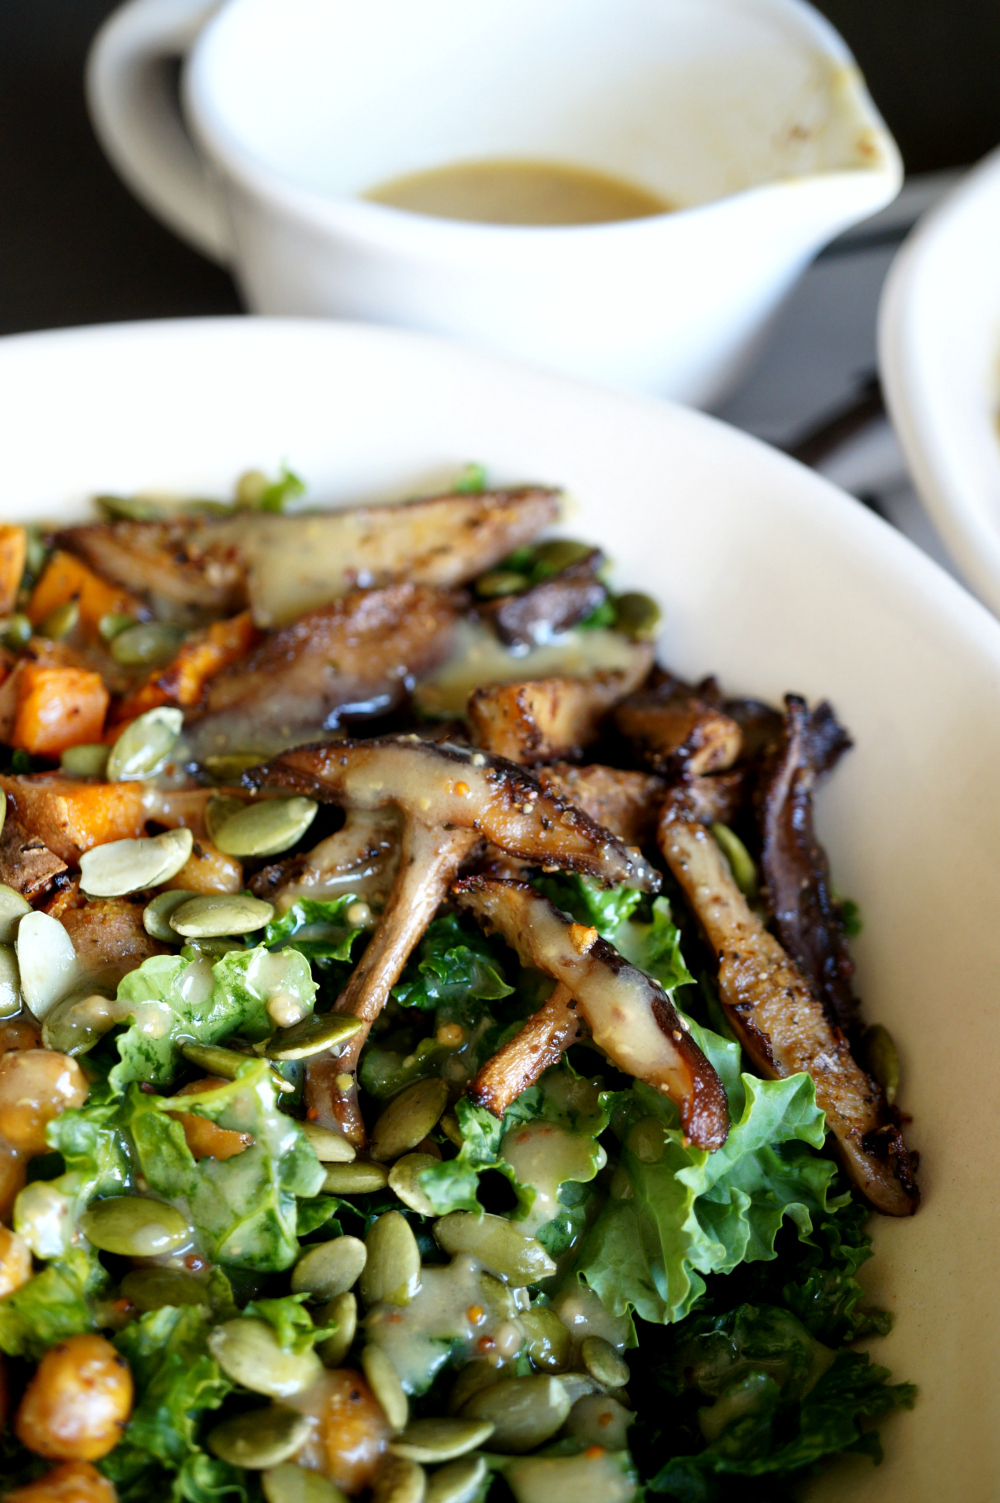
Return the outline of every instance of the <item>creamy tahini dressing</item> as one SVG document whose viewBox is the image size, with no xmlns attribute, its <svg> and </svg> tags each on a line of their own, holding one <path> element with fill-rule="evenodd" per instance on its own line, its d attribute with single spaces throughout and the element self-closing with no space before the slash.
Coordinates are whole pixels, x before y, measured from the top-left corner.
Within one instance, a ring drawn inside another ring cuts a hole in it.
<svg viewBox="0 0 1000 1503">
<path fill-rule="evenodd" d="M 534 1188 L 535 1198 L 527 1216 L 511 1223 L 525 1235 L 533 1236 L 559 1214 L 561 1208 L 558 1196 L 559 1185 L 567 1180 L 586 1181 L 593 1177 L 595 1144 L 590 1140 L 556 1123 L 540 1120 L 514 1128 L 505 1135 L 501 1147 L 501 1155 L 511 1166 L 519 1182 Z M 597 1144 L 598 1169 L 607 1161 L 605 1151 Z"/>
</svg>

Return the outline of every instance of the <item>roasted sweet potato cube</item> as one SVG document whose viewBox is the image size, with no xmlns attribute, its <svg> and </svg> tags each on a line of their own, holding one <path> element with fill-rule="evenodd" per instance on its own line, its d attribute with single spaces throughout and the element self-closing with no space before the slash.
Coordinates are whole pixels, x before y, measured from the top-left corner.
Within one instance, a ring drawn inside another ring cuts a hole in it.
<svg viewBox="0 0 1000 1503">
<path fill-rule="evenodd" d="M 0 524 L 0 616 L 8 616 L 15 608 L 18 591 L 25 566 L 27 542 L 25 527 L 11 524 Z"/>
<path fill-rule="evenodd" d="M 76 864 L 82 852 L 96 845 L 124 838 L 136 838 L 142 834 L 146 817 L 143 786 L 140 782 L 106 783 L 76 782 L 62 777 L 56 772 L 28 776 L 0 775 L 0 787 L 8 796 L 12 810 L 20 821 L 63 861 Z"/>
<path fill-rule="evenodd" d="M 72 554 L 57 549 L 52 555 L 32 593 L 27 612 L 32 625 L 37 627 L 57 608 L 74 599 L 78 602 L 82 634 L 92 640 L 99 640 L 99 622 L 108 614 L 139 616 L 148 614 L 140 601 L 122 586 L 110 584 Z"/>
<path fill-rule="evenodd" d="M 20 674 L 11 744 L 36 755 L 57 757 L 69 747 L 101 741 L 110 696 L 99 674 L 72 667 L 49 667 L 34 663 L 25 663 Z"/>
</svg>

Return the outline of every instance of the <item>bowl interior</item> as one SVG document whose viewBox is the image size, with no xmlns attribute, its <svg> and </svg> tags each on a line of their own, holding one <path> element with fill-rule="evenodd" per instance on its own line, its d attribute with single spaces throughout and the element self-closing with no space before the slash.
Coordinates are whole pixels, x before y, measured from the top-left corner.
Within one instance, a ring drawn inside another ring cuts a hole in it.
<svg viewBox="0 0 1000 1503">
<path fill-rule="evenodd" d="M 211 24 L 197 49 L 191 75 L 191 99 L 207 136 L 223 136 L 287 179 L 332 196 L 354 195 L 400 174 L 482 157 L 545 158 L 598 169 L 640 183 L 676 207 L 700 204 L 761 183 L 835 170 L 885 168 L 894 155 L 843 44 L 813 12 L 788 0 L 621 0 L 613 7 L 600 0 L 435 0 L 371 0 L 361 7 L 346 0 L 283 0 L 279 13 L 269 0 L 239 0 Z"/>
<path fill-rule="evenodd" d="M 0 342 L 0 429 L 5 441 L 4 518 L 78 514 L 88 492 L 153 488 L 225 496 L 239 471 L 289 462 L 308 479 L 312 498 L 333 504 L 413 493 L 480 459 L 497 481 L 529 478 L 562 483 L 569 489 L 566 529 L 605 544 L 622 585 L 654 592 L 667 608 L 661 657 L 685 675 L 718 672 L 727 688 L 777 699 L 788 689 L 831 699 L 857 745 L 819 799 L 819 821 L 840 890 L 859 900 L 866 923 L 856 954 L 868 1017 L 884 1022 L 899 1042 L 911 1139 L 921 1151 L 925 1205 L 912 1223 L 878 1222 L 870 1283 L 875 1297 L 898 1315 L 895 1332 L 872 1351 L 922 1390 L 918 1409 L 884 1426 L 887 1466 L 848 1462 L 818 1485 L 814 1497 L 902 1503 L 983 1502 L 1000 1494 L 1000 1305 L 995 1274 L 1000 1212 L 989 1169 L 1000 1045 L 996 1000 L 1000 958 L 1000 781 L 1000 627 L 964 592 L 897 534 L 816 476 L 733 430 L 690 411 L 592 388 L 419 336 L 349 325 L 244 319 L 127 326 L 13 338 Z"/>
</svg>

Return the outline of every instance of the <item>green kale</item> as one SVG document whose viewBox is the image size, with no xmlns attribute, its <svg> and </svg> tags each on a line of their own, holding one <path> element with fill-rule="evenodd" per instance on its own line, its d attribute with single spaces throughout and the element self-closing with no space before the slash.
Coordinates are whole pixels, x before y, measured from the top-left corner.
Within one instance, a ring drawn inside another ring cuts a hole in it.
<svg viewBox="0 0 1000 1503">
<path fill-rule="evenodd" d="M 693 979 L 681 954 L 681 936 L 672 916 L 667 898 L 646 899 L 638 890 L 629 888 L 602 889 L 587 878 L 574 874 L 536 876 L 534 884 L 554 905 L 580 923 L 593 927 L 631 963 L 650 974 L 669 992 L 691 983 Z"/>
<path fill-rule="evenodd" d="M 347 917 L 348 910 L 359 901 L 355 894 L 347 894 L 332 900 L 300 899 L 265 928 L 264 943 L 268 949 L 295 949 L 322 970 L 350 966 L 355 942 L 366 930 L 350 923 Z"/>
<path fill-rule="evenodd" d="M 107 1273 L 92 1251 L 71 1248 L 60 1258 L 49 1263 L 29 1281 L 0 1300 L 0 1349 L 9 1355 L 37 1359 L 51 1346 L 62 1340 L 97 1328 L 94 1301 L 109 1285 Z"/>
<path fill-rule="evenodd" d="M 304 1308 L 305 1302 L 311 1297 L 307 1292 L 276 1298 L 257 1299 L 248 1303 L 243 1311 L 243 1315 L 265 1321 L 273 1327 L 283 1350 L 301 1353 L 312 1349 L 315 1342 L 331 1334 L 335 1328 L 316 1326 L 308 1310 Z"/>
<path fill-rule="evenodd" d="M 514 989 L 505 979 L 494 947 L 474 921 L 449 911 L 434 918 L 391 995 L 403 1006 L 436 1011 L 445 1006 L 464 1009 L 470 1020 L 484 1011 L 471 1004 L 496 1001 L 511 995 Z"/>
</svg>

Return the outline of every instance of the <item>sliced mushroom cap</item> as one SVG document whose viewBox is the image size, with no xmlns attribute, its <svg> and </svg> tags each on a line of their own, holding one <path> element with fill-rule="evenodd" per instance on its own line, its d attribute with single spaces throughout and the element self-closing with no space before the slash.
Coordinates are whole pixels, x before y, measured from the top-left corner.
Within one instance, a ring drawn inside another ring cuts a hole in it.
<svg viewBox="0 0 1000 1503">
<path fill-rule="evenodd" d="M 673 680 L 668 679 L 657 687 L 633 695 L 617 706 L 614 717 L 618 729 L 633 745 L 639 756 L 656 772 L 668 777 L 715 772 L 731 767 L 740 755 L 742 736 L 738 723 L 709 700 Z"/>
<path fill-rule="evenodd" d="M 479 607 L 480 614 L 491 623 L 500 640 L 509 646 L 522 647 L 541 644 L 555 635 L 568 630 L 593 613 L 607 598 L 608 590 L 596 574 L 606 561 L 600 549 L 593 549 L 586 556 L 520 594 L 509 595 Z"/>
<path fill-rule="evenodd" d="M 308 852 L 268 866 L 251 878 L 249 886 L 255 895 L 275 901 L 282 910 L 301 897 L 319 900 L 337 897 L 349 892 L 367 900 L 388 892 L 397 872 L 402 821 L 398 809 L 389 807 L 372 811 L 348 810 L 343 827 Z"/>
<path fill-rule="evenodd" d="M 814 1081 L 817 1100 L 837 1141 L 848 1173 L 872 1205 L 886 1215 L 912 1215 L 920 1202 L 913 1161 L 880 1087 L 855 1063 L 844 1035 L 828 1022 L 824 1009 L 784 950 L 748 906 L 717 843 L 696 818 L 683 788 L 669 794 L 661 819 L 659 835 L 661 849 L 719 959 L 719 994 L 731 1024 L 756 1067 L 766 1077 L 786 1077 L 804 1070 Z"/>
<path fill-rule="evenodd" d="M 422 741 L 404 736 L 363 741 L 349 740 L 287 752 L 243 776 L 249 786 L 284 787 L 325 802 L 334 802 L 350 808 L 373 809 L 395 803 L 409 819 L 431 828 L 471 830 L 513 856 L 542 865 L 545 869 L 581 872 L 608 886 L 627 885 L 657 892 L 661 879 L 654 867 L 575 807 L 545 791 L 534 776 L 512 763 L 471 748 Z"/>
<path fill-rule="evenodd" d="M 641 846 L 655 837 L 658 815 L 667 789 L 663 780 L 651 774 L 615 768 L 596 763 L 582 766 L 559 762 L 538 769 L 536 774 L 544 789 L 571 802 L 630 846 Z"/>
<path fill-rule="evenodd" d="M 522 960 L 556 979 L 577 1002 L 595 1042 L 619 1068 L 667 1095 L 677 1106 L 685 1133 L 697 1146 L 714 1151 L 725 1142 L 729 1125 L 728 1104 L 721 1082 L 659 984 L 625 960 L 611 945 L 574 922 L 528 884 L 473 876 L 456 883 L 452 890 L 457 903 L 474 913 L 488 930 L 502 934 Z"/>
</svg>

